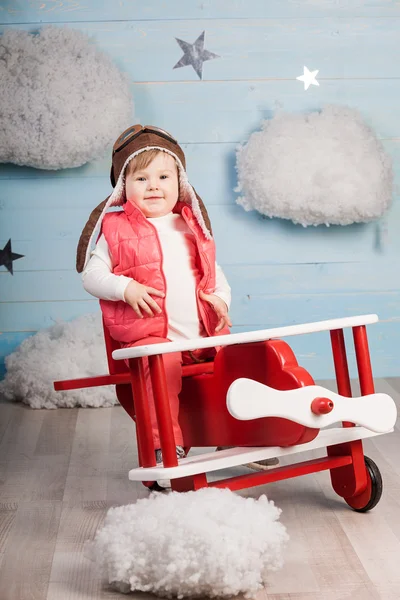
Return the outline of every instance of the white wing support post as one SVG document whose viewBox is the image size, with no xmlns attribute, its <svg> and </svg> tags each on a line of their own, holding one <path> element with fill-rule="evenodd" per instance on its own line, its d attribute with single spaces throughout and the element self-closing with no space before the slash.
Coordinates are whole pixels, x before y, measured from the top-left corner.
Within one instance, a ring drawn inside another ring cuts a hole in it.
<svg viewBox="0 0 400 600">
<path fill-rule="evenodd" d="M 227 394 L 227 409 L 233 417 L 240 420 L 249 420 L 267 417 L 280 417 L 311 428 L 325 428 L 338 422 L 347 421 L 357 424 L 377 433 L 386 433 L 391 431 L 395 424 L 397 416 L 396 404 L 388 394 L 378 393 L 360 397 L 343 397 L 321 386 L 309 386 L 287 391 L 280 391 L 253 380 L 244 378 L 240 378 L 232 383 Z"/>
</svg>

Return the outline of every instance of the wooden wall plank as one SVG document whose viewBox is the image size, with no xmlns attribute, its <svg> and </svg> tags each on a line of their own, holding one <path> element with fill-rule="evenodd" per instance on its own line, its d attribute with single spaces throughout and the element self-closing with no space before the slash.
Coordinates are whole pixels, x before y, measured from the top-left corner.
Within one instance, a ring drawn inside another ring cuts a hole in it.
<svg viewBox="0 0 400 600">
<path fill-rule="evenodd" d="M 175 38 L 192 43 L 205 31 L 205 47 L 219 57 L 203 64 L 203 81 L 275 79 L 292 81 L 292 85 L 302 89 L 302 84 L 294 79 L 300 75 L 304 64 L 319 70 L 319 80 L 335 79 L 399 77 L 400 69 L 399 61 L 386 59 L 398 53 L 400 44 L 398 19 L 380 17 L 372 19 L 358 18 L 350 21 L 339 18 L 290 19 L 188 20 L 173 21 L 167 20 L 141 22 L 129 21 L 77 23 L 70 26 L 92 36 L 98 46 L 135 82 L 184 81 L 198 82 L 198 76 L 191 66 L 173 69 L 184 53 Z M 8 29 L 38 30 L 36 25 L 9 25 Z M 302 50 L 292 55 L 294 48 Z"/>
<path fill-rule="evenodd" d="M 236 326 L 246 326 L 250 329 L 265 328 L 364 314 L 378 313 L 381 320 L 393 322 L 400 319 L 400 291 L 383 291 L 377 292 L 322 294 L 283 294 L 242 297 L 233 303 L 231 311 L 232 322 Z M 98 310 L 98 301 L 88 295 L 86 300 L 34 302 L 5 302 L 1 303 L 0 331 L 6 332 L 39 330 L 61 320 L 68 321 L 84 314 Z"/>
<path fill-rule="evenodd" d="M 329 339 L 329 335 L 325 332 L 315 334 L 284 338 L 294 352 L 299 364 L 308 370 L 315 379 L 334 379 L 334 371 Z M 398 376 L 399 365 L 398 342 L 400 338 L 400 322 L 381 323 L 368 327 L 368 335 L 373 371 L 376 377 L 381 373 L 386 373 L 388 377 Z M 6 356 L 16 348 L 24 338 L 34 333 L 9 332 L 0 336 L 0 357 Z M 346 338 L 350 372 L 352 377 L 357 377 L 357 372 L 353 345 L 350 331 L 346 331 Z M 235 326 L 233 332 L 249 331 L 249 327 L 244 326 Z M 0 376 L 4 375 L 4 364 L 0 361 Z"/>
<path fill-rule="evenodd" d="M 378 223 L 357 224 L 344 227 L 334 226 L 328 228 L 324 226 L 305 228 L 285 220 L 263 218 L 260 214 L 254 211 L 246 212 L 238 205 L 227 206 L 209 205 L 208 210 L 217 244 L 217 259 L 224 264 L 236 263 L 242 264 L 336 262 L 357 261 L 361 262 L 382 256 L 398 256 L 400 245 L 397 222 L 399 223 L 400 201 L 392 207 L 387 225 L 388 231 L 383 242 L 379 242 Z M 89 214 L 88 210 L 80 209 L 71 210 L 63 205 L 53 209 L 24 209 L 22 219 L 20 211 L 3 210 L 0 225 L 0 241 L 12 238 L 14 251 L 23 254 L 20 250 L 19 241 L 35 240 L 36 245 L 46 239 L 49 252 L 53 252 L 52 240 L 71 240 L 73 250 L 78 241 Z M 19 269 L 24 270 L 24 258 L 15 263 Z M 69 268 L 73 268 L 75 249 L 70 257 Z"/>
<path fill-rule="evenodd" d="M 106 196 L 111 189 L 109 178 L 112 148 L 110 147 L 102 158 L 93 161 L 78 168 L 52 171 L 19 166 L 9 163 L 0 164 L 0 180 L 3 180 L 0 189 L 0 209 L 13 204 L 16 199 L 27 204 L 32 193 L 35 198 L 35 203 L 39 202 L 39 196 L 43 196 L 43 202 L 46 202 L 47 192 L 40 194 L 40 187 L 48 184 L 49 179 L 62 179 L 65 187 L 65 180 L 71 181 L 71 186 L 82 186 L 82 181 L 88 179 L 93 189 L 93 193 Z M 233 191 L 237 184 L 236 161 L 236 149 L 239 143 L 245 143 L 244 139 L 236 142 L 198 143 L 182 143 L 181 145 L 185 153 L 187 164 L 187 171 L 190 181 L 197 188 L 201 188 L 207 203 L 222 203 L 229 202 L 231 197 L 235 195 Z M 400 185 L 400 139 L 380 139 L 385 150 L 392 158 L 396 183 Z M 26 179 L 30 179 L 29 188 L 29 196 L 20 190 L 18 186 L 26 186 Z M 73 190 L 77 188 L 72 187 L 68 200 L 68 205 L 72 205 L 74 198 Z M 100 183 L 94 183 L 93 178 L 100 178 Z M 78 178 L 81 183 L 73 183 Z M 59 194 L 61 188 L 55 188 Z"/>
<path fill-rule="evenodd" d="M 372 262 L 321 263 L 299 264 L 242 265 L 234 264 L 221 265 L 232 289 L 233 303 L 239 303 L 255 296 L 290 294 L 333 294 L 388 291 L 395 292 L 400 288 L 395 275 L 400 272 L 400 258 L 391 260 L 379 260 Z M 71 270 L 33 270 L 16 272 L 15 276 L 11 277 L 5 272 L 0 273 L 0 285 L 1 289 L 0 308 L 2 302 L 19 302 L 23 298 L 24 302 L 73 301 L 87 300 L 90 296 L 83 288 L 80 274 Z"/>
<path fill-rule="evenodd" d="M 163 2 L 159 0 L 149 0 L 139 2 L 135 0 L 121 0 L 111 3 L 107 0 L 48 0 L 44 1 L 40 0 L 2 0 L 0 8 L 0 23 L 60 23 L 92 21 L 149 20 L 215 19 L 262 18 L 266 17 L 283 19 L 296 18 L 309 18 L 335 16 L 352 17 L 364 17 L 399 16 L 399 7 L 396 0 L 349 0 L 339 3 L 334 0 L 319 0 L 315 2 L 304 2 L 304 0 L 292 0 L 286 3 L 279 0 L 213 0 L 198 1 L 178 0 Z"/>
</svg>

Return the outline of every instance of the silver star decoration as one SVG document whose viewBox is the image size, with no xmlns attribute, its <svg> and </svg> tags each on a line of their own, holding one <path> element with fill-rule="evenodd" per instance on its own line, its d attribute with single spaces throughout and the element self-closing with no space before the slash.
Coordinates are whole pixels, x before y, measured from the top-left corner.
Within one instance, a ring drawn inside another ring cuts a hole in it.
<svg viewBox="0 0 400 600">
<path fill-rule="evenodd" d="M 181 48 L 184 52 L 184 55 L 174 67 L 174 69 L 190 65 L 193 67 L 200 79 L 202 79 L 202 70 L 204 62 L 212 59 L 219 58 L 220 56 L 204 49 L 205 30 L 202 33 L 193 44 L 184 41 L 177 38 L 175 38 Z"/>
</svg>

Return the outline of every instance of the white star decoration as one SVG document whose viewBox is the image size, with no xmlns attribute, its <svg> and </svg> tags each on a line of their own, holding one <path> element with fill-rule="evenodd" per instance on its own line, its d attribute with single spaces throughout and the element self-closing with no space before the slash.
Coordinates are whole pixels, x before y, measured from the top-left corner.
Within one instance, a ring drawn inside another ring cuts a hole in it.
<svg viewBox="0 0 400 600">
<path fill-rule="evenodd" d="M 318 75 L 319 70 L 317 70 L 310 72 L 306 66 L 304 66 L 304 71 L 303 75 L 296 78 L 296 79 L 304 82 L 304 89 L 307 90 L 310 85 L 314 85 L 319 86 L 319 83 L 315 80 L 317 73 Z"/>
</svg>

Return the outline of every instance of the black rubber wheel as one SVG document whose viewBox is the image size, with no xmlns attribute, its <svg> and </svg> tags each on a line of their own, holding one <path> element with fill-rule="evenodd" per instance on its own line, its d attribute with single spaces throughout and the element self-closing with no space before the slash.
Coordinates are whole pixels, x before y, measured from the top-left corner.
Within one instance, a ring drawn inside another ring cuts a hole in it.
<svg viewBox="0 0 400 600">
<path fill-rule="evenodd" d="M 165 491 L 166 488 L 164 488 L 157 483 L 159 482 L 154 482 L 150 488 L 149 486 L 150 491 L 155 492 L 160 492 Z"/>
<path fill-rule="evenodd" d="M 379 469 L 375 462 L 369 457 L 365 456 L 364 459 L 367 472 L 367 477 L 368 481 L 366 490 L 359 495 L 349 498 L 345 498 L 346 503 L 357 512 L 365 513 L 374 508 L 378 503 L 382 496 L 383 486 L 382 477 Z"/>
<path fill-rule="evenodd" d="M 152 492 L 163 492 L 170 489 L 170 488 L 167 487 L 167 488 L 160 486 L 156 480 L 155 482 L 147 483 L 149 482 L 144 483 L 145 487 L 146 487 Z"/>
</svg>

